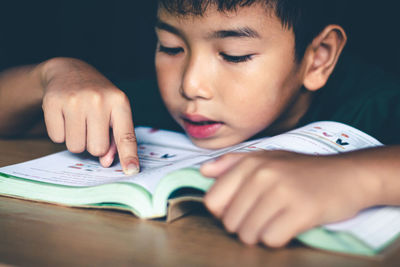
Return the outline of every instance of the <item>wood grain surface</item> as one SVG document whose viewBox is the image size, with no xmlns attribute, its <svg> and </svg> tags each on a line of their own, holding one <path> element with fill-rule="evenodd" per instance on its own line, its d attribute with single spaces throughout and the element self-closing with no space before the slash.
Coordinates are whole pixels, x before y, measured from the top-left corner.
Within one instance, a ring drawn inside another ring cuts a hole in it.
<svg viewBox="0 0 400 267">
<path fill-rule="evenodd" d="M 274 250 L 261 246 L 248 247 L 240 243 L 235 236 L 227 234 L 220 223 L 202 209 L 170 224 L 158 220 L 147 221 L 138 219 L 130 214 L 121 212 L 102 210 L 71 208 L 4 197 L 0 197 L 0 265 L 23 266 L 42 265 L 51 266 L 195 266 L 311 266 L 352 266 L 400 266 L 400 248 L 381 260 L 374 260 L 334 254 L 308 248 L 294 241 L 286 248 Z M 29 139 L 25 140 L 0 140 L 0 167 L 24 161 L 65 149 L 64 145 L 56 145 L 45 139 Z"/>
</svg>

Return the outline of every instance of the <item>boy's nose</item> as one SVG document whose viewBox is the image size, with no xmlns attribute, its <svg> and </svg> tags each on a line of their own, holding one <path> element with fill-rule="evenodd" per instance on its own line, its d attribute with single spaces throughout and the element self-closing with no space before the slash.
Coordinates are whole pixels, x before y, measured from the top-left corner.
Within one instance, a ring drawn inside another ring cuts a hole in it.
<svg viewBox="0 0 400 267">
<path fill-rule="evenodd" d="M 211 85 L 211 80 L 212 80 L 210 72 L 210 66 L 204 62 L 198 59 L 194 58 L 187 65 L 184 71 L 183 79 L 180 90 L 180 94 L 185 98 L 190 100 L 201 99 L 211 99 L 213 96 Z"/>
</svg>

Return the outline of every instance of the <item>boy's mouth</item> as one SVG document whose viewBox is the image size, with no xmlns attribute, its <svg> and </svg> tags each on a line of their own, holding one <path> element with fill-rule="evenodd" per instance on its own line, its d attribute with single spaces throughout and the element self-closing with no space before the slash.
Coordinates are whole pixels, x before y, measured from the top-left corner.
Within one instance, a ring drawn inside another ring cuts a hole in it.
<svg viewBox="0 0 400 267">
<path fill-rule="evenodd" d="M 212 137 L 219 129 L 223 124 L 222 122 L 214 121 L 200 115 L 194 115 L 184 114 L 186 115 L 182 117 L 183 123 L 183 125 L 186 131 L 190 136 L 194 138 L 201 139 Z"/>
</svg>

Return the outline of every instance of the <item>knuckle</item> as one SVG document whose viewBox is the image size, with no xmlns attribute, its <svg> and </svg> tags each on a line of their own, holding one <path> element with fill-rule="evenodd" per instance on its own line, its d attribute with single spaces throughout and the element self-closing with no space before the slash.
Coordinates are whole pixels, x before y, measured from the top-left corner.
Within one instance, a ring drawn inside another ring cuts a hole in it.
<svg viewBox="0 0 400 267">
<path fill-rule="evenodd" d="M 252 154 L 248 154 L 250 155 L 246 156 L 242 159 L 241 160 L 240 164 L 241 164 L 247 168 L 257 168 L 257 170 L 259 166 L 259 162 L 256 156 Z"/>
<path fill-rule="evenodd" d="M 88 147 L 88 152 L 92 155 L 96 157 L 98 157 L 102 156 L 106 154 L 108 150 L 107 147 L 103 146 L 91 146 L 93 147 Z"/>
<path fill-rule="evenodd" d="M 269 184 L 271 185 L 276 184 L 279 180 L 279 173 L 273 168 L 268 167 L 270 166 L 265 166 L 257 164 L 254 166 L 255 170 L 253 174 L 250 179 L 251 179 L 251 182 L 257 185 L 262 186 L 266 186 L 264 185 Z"/>
<path fill-rule="evenodd" d="M 48 132 L 49 137 L 53 142 L 58 143 L 62 143 L 66 140 L 64 140 L 64 136 L 60 134 L 50 133 Z"/>
<path fill-rule="evenodd" d="M 214 206 L 212 201 L 211 198 L 206 195 L 204 198 L 204 204 L 209 211 L 214 214 L 215 214 L 216 209 L 215 206 Z"/>
<path fill-rule="evenodd" d="M 226 230 L 230 233 L 234 233 L 236 230 L 235 224 L 232 220 L 227 218 L 228 217 L 224 217 L 222 221 L 222 223 L 223 223 Z"/>
<path fill-rule="evenodd" d="M 211 199 L 212 198 L 206 196 L 204 199 L 204 204 L 205 206 L 214 216 L 219 217 L 221 208 L 217 205 L 216 206 L 216 202 Z"/>
<path fill-rule="evenodd" d="M 92 90 L 90 96 L 90 102 L 93 107 L 97 107 L 98 108 L 103 106 L 104 104 L 104 98 L 103 94 L 98 91 L 94 90 Z"/>
<path fill-rule="evenodd" d="M 81 153 L 85 151 L 85 146 L 80 144 L 72 144 L 67 141 L 67 144 L 66 145 L 68 150 L 73 153 Z"/>
<path fill-rule="evenodd" d="M 57 102 L 57 98 L 55 96 L 54 98 L 52 94 L 45 94 L 42 100 L 42 107 L 43 111 L 45 111 L 55 106 Z"/>
<path fill-rule="evenodd" d="M 136 137 L 134 133 L 125 133 L 120 136 L 119 141 L 121 143 L 136 143 L 137 141 Z"/>
<path fill-rule="evenodd" d="M 42 100 L 42 109 L 44 110 L 48 107 L 51 102 L 49 98 L 50 98 L 47 94 L 45 95 L 44 96 Z"/>
<path fill-rule="evenodd" d="M 120 90 L 116 90 L 113 97 L 114 101 L 122 105 L 129 105 L 130 102 L 128 97 L 127 96 L 124 92 Z"/>
<path fill-rule="evenodd" d="M 253 245 L 257 243 L 257 239 L 249 234 L 249 233 L 246 232 L 246 233 L 242 231 L 239 231 L 238 234 L 239 239 L 244 243 L 248 245 Z"/>
<path fill-rule="evenodd" d="M 255 184 L 257 186 L 262 186 L 266 182 L 268 175 L 266 172 L 262 171 L 259 171 L 252 175 L 250 179 L 251 179 L 251 183 Z"/>
<path fill-rule="evenodd" d="M 262 242 L 269 247 L 274 248 L 279 248 L 284 246 L 284 245 L 289 241 L 282 238 L 279 238 L 268 235 L 264 236 L 263 235 Z"/>
<path fill-rule="evenodd" d="M 273 168 L 267 167 L 268 168 L 264 168 L 260 169 L 259 174 L 260 176 L 264 177 L 264 180 L 268 179 L 268 180 L 276 183 L 277 182 L 280 180 L 280 174 L 277 170 Z"/>
<path fill-rule="evenodd" d="M 64 132 L 63 129 L 59 129 L 60 127 L 57 128 L 53 123 L 48 120 L 45 119 L 45 121 L 47 132 L 48 135 L 51 140 L 56 143 L 63 143 L 65 140 Z"/>
<path fill-rule="evenodd" d="M 80 99 L 77 93 L 73 91 L 69 92 L 68 91 L 66 103 L 70 106 L 75 107 L 75 106 L 79 105 L 80 101 Z"/>
</svg>

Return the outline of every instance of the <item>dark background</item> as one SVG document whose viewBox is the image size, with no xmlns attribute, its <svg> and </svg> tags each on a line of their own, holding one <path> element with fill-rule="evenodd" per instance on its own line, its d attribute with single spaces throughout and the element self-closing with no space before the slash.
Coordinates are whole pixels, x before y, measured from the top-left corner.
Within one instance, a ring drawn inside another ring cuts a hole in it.
<svg viewBox="0 0 400 267">
<path fill-rule="evenodd" d="M 85 60 L 113 79 L 132 80 L 153 77 L 154 73 L 153 60 L 153 54 L 155 47 L 155 37 L 153 27 L 155 11 L 155 2 L 150 0 L 130 0 L 108 1 L 104 0 L 58 1 L 20 1 L 3 1 L 0 5 L 0 70 L 13 66 L 40 62 L 51 57 L 60 56 L 76 57 Z M 350 38 L 346 50 L 368 62 L 380 65 L 387 71 L 400 76 L 400 67 L 398 63 L 400 59 L 399 22 L 399 12 L 395 1 L 353 1 L 349 0 L 343 9 L 344 19 L 344 26 Z"/>
</svg>

